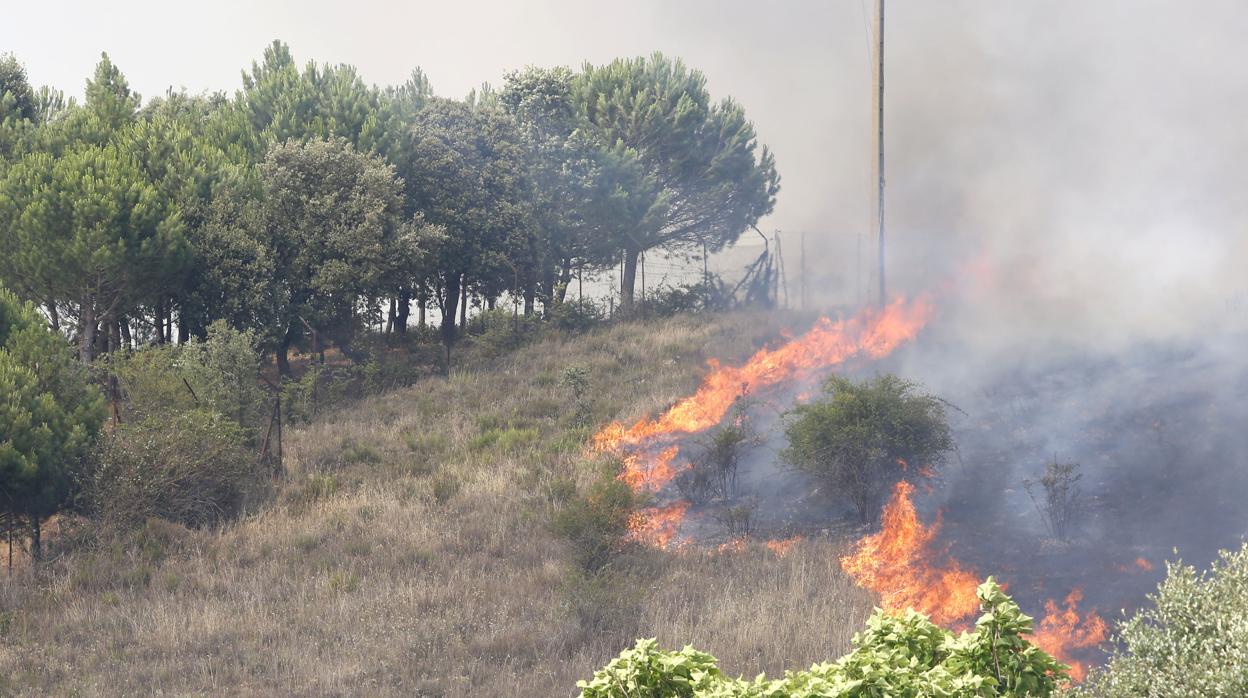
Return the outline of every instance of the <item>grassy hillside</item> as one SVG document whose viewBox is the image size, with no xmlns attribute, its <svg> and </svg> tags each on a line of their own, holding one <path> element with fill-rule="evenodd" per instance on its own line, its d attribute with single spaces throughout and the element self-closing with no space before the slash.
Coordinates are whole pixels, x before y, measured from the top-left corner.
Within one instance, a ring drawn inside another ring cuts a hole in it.
<svg viewBox="0 0 1248 698">
<path fill-rule="evenodd" d="M 573 695 L 574 685 L 639 636 L 656 636 L 668 647 L 691 642 L 717 656 L 728 673 L 777 671 L 840 655 L 870 609 L 872 601 L 840 572 L 836 540 L 805 540 L 782 560 L 761 545 L 719 555 L 630 550 L 593 576 L 580 571 L 568 542 L 551 525 L 552 517 L 602 477 L 603 464 L 586 453 L 586 441 L 598 423 L 653 413 L 696 387 L 709 355 L 737 361 L 779 334 L 779 319 L 760 315 L 732 315 L 621 325 L 579 337 L 548 339 L 505 357 L 355 404 L 286 435 L 287 474 L 267 506 L 220 531 L 194 531 L 154 519 L 133 538 L 60 556 L 37 580 L 24 571 L 0 585 L 0 693 L 21 695 L 205 694 L 256 695 Z M 568 367 L 584 367 L 590 380 L 586 403 L 578 407 L 560 377 Z"/>
</svg>

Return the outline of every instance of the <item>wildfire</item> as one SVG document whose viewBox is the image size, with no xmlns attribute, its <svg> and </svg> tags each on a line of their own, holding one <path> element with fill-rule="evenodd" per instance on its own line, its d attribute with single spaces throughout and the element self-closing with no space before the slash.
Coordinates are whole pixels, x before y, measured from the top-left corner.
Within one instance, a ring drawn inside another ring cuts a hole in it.
<svg viewBox="0 0 1248 698">
<path fill-rule="evenodd" d="M 673 479 L 680 471 L 689 468 L 688 464 L 677 466 L 673 464 L 678 452 L 678 447 L 672 446 L 662 450 L 654 459 L 643 458 L 642 454 L 632 453 L 625 455 L 623 459 L 623 469 L 619 477 L 636 493 L 645 490 L 656 492 Z"/>
<path fill-rule="evenodd" d="M 800 534 L 788 539 L 768 540 L 765 546 L 779 558 L 783 558 L 787 556 L 795 545 L 804 538 Z"/>
<path fill-rule="evenodd" d="M 643 509 L 633 514 L 628 523 L 629 539 L 662 549 L 668 549 L 673 543 L 690 504 L 687 500 L 679 500 L 667 505 Z"/>
<path fill-rule="evenodd" d="M 976 591 L 980 580 L 976 574 L 961 567 L 957 560 L 950 559 L 942 564 L 938 563 L 932 545 L 939 530 L 939 520 L 927 528 L 920 522 L 911 498 L 915 486 L 907 481 L 897 482 L 893 496 L 883 511 L 881 531 L 859 540 L 853 553 L 841 559 L 842 568 L 860 585 L 881 595 L 881 608 L 895 614 L 911 609 L 921 612 L 939 624 L 947 624 L 964 619 L 974 614 L 979 607 Z"/>
<path fill-rule="evenodd" d="M 878 593 L 885 611 L 896 613 L 911 609 L 924 613 L 935 622 L 947 625 L 967 621 L 979 611 L 976 593 L 979 575 L 963 568 L 956 559 L 950 558 L 940 564 L 933 544 L 939 530 L 940 520 L 926 527 L 920 522 L 911 498 L 915 486 L 903 480 L 896 485 L 893 496 L 883 512 L 881 531 L 859 540 L 853 554 L 841 558 L 842 567 L 859 585 Z M 1105 641 L 1108 631 L 1106 623 L 1094 610 L 1082 615 L 1077 611 L 1084 594 L 1077 587 L 1066 598 L 1062 609 L 1052 600 L 1045 602 L 1045 617 L 1036 624 L 1032 643 L 1071 667 L 1071 678 L 1078 682 L 1087 676 L 1087 667 L 1071 657 L 1072 653 L 1093 648 Z"/>
<path fill-rule="evenodd" d="M 902 343 L 915 337 L 930 315 L 932 307 L 927 299 L 921 298 L 910 303 L 901 298 L 882 309 L 869 308 L 848 319 L 834 321 L 824 316 L 807 333 L 774 349 L 762 348 L 740 367 L 724 366 L 714 359 L 708 360 L 710 371 L 694 394 L 679 401 L 656 419 L 638 421 L 627 429 L 620 423 L 608 424 L 593 438 L 596 450 L 605 451 L 646 444 L 657 438 L 700 432 L 719 424 L 732 406 L 739 398 L 759 389 L 786 382 L 795 382 L 854 357 L 880 358 L 890 353 Z"/>
<path fill-rule="evenodd" d="M 1049 599 L 1045 604 L 1045 617 L 1036 625 L 1032 643 L 1071 667 L 1070 673 L 1072 680 L 1081 681 L 1087 676 L 1087 668 L 1084 663 L 1073 659 L 1070 654 L 1074 651 L 1092 649 L 1104 642 L 1108 633 L 1107 623 L 1093 610 L 1082 617 L 1077 609 L 1084 595 L 1081 589 L 1075 587 L 1065 599 L 1064 608 L 1059 609 L 1055 601 Z"/>
</svg>

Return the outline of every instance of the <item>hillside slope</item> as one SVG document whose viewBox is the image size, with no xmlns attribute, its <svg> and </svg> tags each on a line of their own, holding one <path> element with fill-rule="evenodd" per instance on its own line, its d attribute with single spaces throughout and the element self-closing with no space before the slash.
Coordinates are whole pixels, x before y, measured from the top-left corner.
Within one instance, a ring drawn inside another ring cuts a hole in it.
<svg viewBox="0 0 1248 698">
<path fill-rule="evenodd" d="M 652 414 L 696 386 L 709 356 L 737 361 L 779 334 L 781 319 L 760 315 L 727 315 L 619 325 L 579 337 L 548 339 L 479 368 L 459 371 L 358 403 L 286 435 L 287 474 L 270 505 L 219 532 L 192 531 L 154 520 L 131 541 L 102 550 L 74 552 L 54 562 L 41 580 L 7 579 L 0 590 L 0 691 L 20 695 L 573 695 L 573 686 L 638 636 L 656 636 L 669 647 L 691 642 L 721 658 L 726 672 L 777 671 L 840 655 L 872 605 L 869 597 L 844 577 L 837 562 L 840 546 L 833 540 L 807 540 L 781 559 L 761 545 L 728 554 L 635 550 L 596 576 L 581 574 L 564 539 L 550 525 L 553 514 L 602 475 L 585 446 L 594 424 Z M 578 423 L 575 401 L 560 379 L 569 366 L 586 369 L 588 425 Z"/>
</svg>

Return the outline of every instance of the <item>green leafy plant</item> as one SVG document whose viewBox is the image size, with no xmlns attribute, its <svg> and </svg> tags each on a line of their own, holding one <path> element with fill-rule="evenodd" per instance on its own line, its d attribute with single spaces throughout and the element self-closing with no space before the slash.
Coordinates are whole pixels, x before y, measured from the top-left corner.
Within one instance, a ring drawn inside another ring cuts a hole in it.
<svg viewBox="0 0 1248 698">
<path fill-rule="evenodd" d="M 1248 543 L 1238 551 L 1223 551 L 1210 571 L 1201 573 L 1179 562 L 1169 564 L 1166 578 L 1150 598 L 1153 606 L 1145 608 L 1121 625 L 1108 662 L 1104 668 L 1093 672 L 1077 694 L 1094 698 L 1124 698 L 1142 696 L 1248 696 Z"/>
<path fill-rule="evenodd" d="M 793 466 L 826 482 L 832 491 L 845 492 L 854 505 L 863 524 L 878 518 L 886 494 L 899 479 L 933 473 L 955 446 L 946 416 L 946 403 L 934 396 L 920 392 L 917 384 L 887 373 L 859 383 L 835 375 L 824 384 L 824 398 L 795 408 L 787 414 L 786 435 L 790 444 L 781 456 Z"/>
<path fill-rule="evenodd" d="M 715 657 L 688 646 L 677 652 L 660 650 L 654 639 L 643 639 L 594 674 L 590 680 L 578 682 L 582 698 L 914 698 L 942 696 L 1037 698 L 1051 697 L 1066 680 L 1069 668 L 1025 640 L 1032 630 L 1032 622 L 990 577 L 977 591 L 983 613 L 972 631 L 956 635 L 931 623 L 924 615 L 911 611 L 897 617 L 878 610 L 868 621 L 866 630 L 854 637 L 855 650 L 837 661 L 817 664 L 806 671 L 787 671 L 783 679 L 767 679 L 763 674 L 752 680 L 726 677 L 719 669 Z"/>
</svg>

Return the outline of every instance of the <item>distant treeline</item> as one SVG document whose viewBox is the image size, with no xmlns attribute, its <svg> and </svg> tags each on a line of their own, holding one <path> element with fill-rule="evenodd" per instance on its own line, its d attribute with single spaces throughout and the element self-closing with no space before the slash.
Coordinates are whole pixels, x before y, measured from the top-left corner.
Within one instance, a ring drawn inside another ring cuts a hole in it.
<svg viewBox="0 0 1248 698">
<path fill-rule="evenodd" d="M 107 55 L 101 57 L 80 104 L 52 87 L 32 88 L 17 57 L 0 57 L 0 284 L 40 307 L 52 327 L 73 340 L 83 363 L 117 348 L 202 338 L 217 319 L 254 334 L 288 374 L 287 350 L 311 333 L 345 347 L 361 327 L 385 325 L 395 335 L 405 335 L 413 306 L 422 325 L 428 308 L 440 311 L 442 341 L 451 346 L 470 300 L 490 309 L 504 293 L 522 300 L 525 314 L 557 308 L 576 272 L 622 266 L 621 306 L 631 310 L 638 257 L 649 249 L 700 254 L 730 244 L 773 207 L 780 178 L 740 106 L 730 100 L 712 102 L 702 74 L 659 54 L 573 69 L 528 67 L 508 74 L 500 90 L 486 85 L 461 100 L 434 97 L 427 77 L 417 68 L 402 86 L 369 86 L 350 65 L 298 65 L 285 44 L 275 41 L 243 76 L 235 95 L 174 92 L 143 102 Z"/>
</svg>

